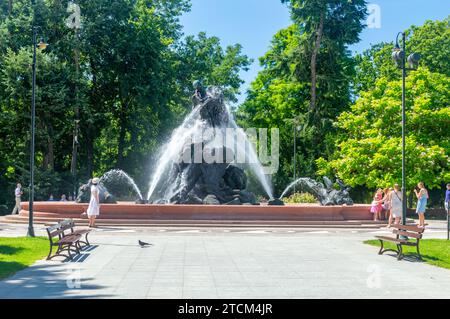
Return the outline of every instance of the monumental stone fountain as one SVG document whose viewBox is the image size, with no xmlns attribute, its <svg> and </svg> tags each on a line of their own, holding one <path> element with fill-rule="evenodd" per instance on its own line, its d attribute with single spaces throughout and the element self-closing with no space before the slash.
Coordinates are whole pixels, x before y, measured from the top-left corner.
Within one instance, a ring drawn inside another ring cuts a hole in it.
<svg viewBox="0 0 450 319">
<path fill-rule="evenodd" d="M 273 197 L 270 184 L 256 155 L 254 148 L 243 131 L 237 125 L 224 99 L 222 91 L 215 87 L 203 88 L 200 81 L 194 81 L 195 94 L 192 96 L 193 108 L 181 126 L 176 129 L 170 140 L 164 147 L 151 181 L 147 199 L 155 203 L 221 205 L 219 204 L 238 205 L 253 205 L 258 204 L 255 195 L 247 190 L 248 182 L 244 168 L 250 169 L 258 179 L 269 197 Z M 235 163 L 234 150 L 225 146 L 219 138 L 226 135 L 227 129 L 233 129 L 237 137 L 237 147 L 245 148 L 247 145 L 248 156 L 253 159 L 253 164 L 239 165 Z M 201 156 L 207 153 L 213 161 L 209 160 L 203 156 L 198 157 L 199 152 Z"/>
<path fill-rule="evenodd" d="M 350 188 L 337 179 L 340 189 L 335 189 L 332 181 L 324 176 L 324 184 L 309 178 L 300 178 L 289 185 L 278 199 L 274 199 L 270 185 L 255 152 L 254 148 L 243 131 L 236 124 L 226 104 L 221 90 L 214 87 L 204 88 L 199 81 L 195 81 L 193 85 L 196 93 L 192 96 L 193 109 L 181 125 L 176 129 L 168 143 L 164 146 L 151 181 L 148 196 L 144 199 L 140 190 L 132 178 L 121 170 L 112 170 L 103 175 L 100 181 L 100 199 L 102 203 L 115 203 L 115 199 L 108 191 L 105 184 L 115 182 L 128 184 L 137 196 L 136 204 L 145 204 L 152 202 L 156 204 L 219 205 L 258 205 L 255 195 L 247 190 L 248 180 L 242 165 L 238 166 L 235 162 L 234 150 L 227 147 L 222 138 L 231 127 L 237 135 L 237 146 L 249 153 L 254 165 L 247 165 L 258 178 L 270 199 L 269 205 L 284 205 L 282 199 L 294 185 L 299 185 L 302 190 L 313 194 L 322 206 L 339 205 L 354 205 L 349 195 Z M 84 203 L 89 201 L 89 191 L 90 183 L 80 186 L 77 202 Z M 209 154 L 209 161 L 204 154 Z M 208 129 L 210 134 L 204 134 Z"/>
</svg>

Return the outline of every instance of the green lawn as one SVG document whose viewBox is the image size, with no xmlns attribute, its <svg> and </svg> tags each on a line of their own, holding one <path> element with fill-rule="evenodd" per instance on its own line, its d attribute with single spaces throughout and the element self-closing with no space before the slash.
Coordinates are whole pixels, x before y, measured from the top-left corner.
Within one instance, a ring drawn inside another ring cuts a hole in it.
<svg viewBox="0 0 450 319">
<path fill-rule="evenodd" d="M 33 264 L 34 262 L 43 258 L 48 254 L 49 248 L 49 242 L 47 238 L 38 237 L 34 238 L 21 237 L 19 238 L 8 238 L 0 237 L 0 280 L 10 276 L 19 271 Z"/>
<path fill-rule="evenodd" d="M 426 239 L 420 241 L 420 250 L 422 257 L 426 263 L 440 267 L 450 269 L 450 241 L 445 240 L 441 239 Z M 416 256 L 416 248 L 414 247 L 403 246 L 403 250 L 406 255 Z M 363 243 L 368 244 L 374 246 L 380 247 L 380 242 L 377 240 L 368 240 Z M 389 248 L 396 249 L 396 246 L 394 244 L 385 242 L 385 248 Z"/>
</svg>

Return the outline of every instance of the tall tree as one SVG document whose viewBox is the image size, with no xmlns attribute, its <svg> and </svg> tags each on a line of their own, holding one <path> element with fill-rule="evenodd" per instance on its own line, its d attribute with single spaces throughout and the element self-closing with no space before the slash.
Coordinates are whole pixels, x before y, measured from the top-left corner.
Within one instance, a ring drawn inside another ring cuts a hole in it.
<svg viewBox="0 0 450 319">
<path fill-rule="evenodd" d="M 274 36 L 270 50 L 259 60 L 263 69 L 252 84 L 245 102 L 239 109 L 239 117 L 242 125 L 280 128 L 281 144 L 280 172 L 274 177 L 275 185 L 279 190 L 286 185 L 293 173 L 292 154 L 294 129 L 302 128 L 295 134 L 297 138 L 294 156 L 298 165 L 296 169 L 297 176 L 316 176 L 316 158 L 330 156 L 334 150 L 334 138 L 336 131 L 333 123 L 342 111 L 348 110 L 351 103 L 351 82 L 354 76 L 355 63 L 347 46 L 358 41 L 360 32 L 363 28 L 366 11 L 365 1 L 334 0 L 330 1 L 321 0 L 287 1 L 291 10 L 293 25 L 280 31 Z"/>
<path fill-rule="evenodd" d="M 353 186 L 373 187 L 390 186 L 401 181 L 401 71 L 394 64 L 391 57 L 394 43 L 381 43 L 375 45 L 356 57 L 357 65 L 353 86 L 357 99 L 351 109 L 340 116 L 336 124 L 340 128 L 336 152 L 329 158 L 329 162 L 324 158 L 319 160 L 320 173 L 336 173 L 347 183 Z M 407 51 L 421 53 L 420 70 L 409 72 L 407 79 L 407 121 L 406 152 L 407 158 L 408 188 L 422 180 L 430 187 L 436 187 L 449 180 L 448 165 L 450 150 L 448 127 L 450 115 L 448 106 L 450 78 L 449 71 L 450 54 L 449 49 L 450 21 L 448 17 L 442 21 L 427 21 L 421 26 L 413 26 L 407 30 Z"/>
<path fill-rule="evenodd" d="M 388 187 L 401 182 L 401 88 L 402 84 L 400 79 L 391 80 L 386 77 L 381 77 L 376 82 L 374 87 L 368 91 L 362 92 L 360 97 L 348 112 L 344 112 L 337 121 L 337 125 L 342 131 L 337 141 L 338 145 L 336 152 L 330 161 L 319 159 L 320 174 L 335 173 L 348 184 L 352 186 L 363 186 L 371 188 L 382 187 Z M 410 189 L 420 181 L 424 181 L 430 188 L 438 187 L 443 183 L 449 181 L 450 135 L 448 128 L 450 124 L 450 110 L 447 105 L 450 98 L 450 78 L 444 74 L 434 73 L 422 68 L 410 74 L 407 79 L 407 116 L 406 159 L 408 176 L 406 185 Z"/>
<path fill-rule="evenodd" d="M 183 86 L 184 92 L 180 92 L 181 96 L 190 98 L 189 96 L 192 89 L 192 81 L 200 79 L 204 81 L 203 85 L 213 85 L 222 87 L 225 95 L 228 99 L 235 102 L 240 87 L 243 82 L 239 75 L 240 70 L 246 71 L 251 62 L 249 58 L 242 54 L 242 46 L 238 44 L 227 46 L 224 51 L 221 45 L 219 37 L 208 37 L 205 32 L 200 32 L 197 37 L 193 36 L 188 36 L 179 44 L 176 52 L 177 66 L 180 77 L 178 81 L 183 80 Z"/>
<path fill-rule="evenodd" d="M 66 21 L 71 13 L 66 11 L 69 0 L 36 0 L 30 5 L 30 0 L 14 0 L 14 10 L 10 13 L 7 1 L 0 1 L 0 159 L 0 189 L 10 189 L 17 180 L 27 181 L 29 155 L 30 71 L 32 25 L 40 25 L 40 34 L 50 45 L 46 50 L 38 53 L 37 75 L 36 186 L 36 198 L 42 199 L 52 194 L 71 193 L 74 187 L 70 172 L 76 169 L 80 182 L 93 175 L 101 175 L 107 170 L 117 167 L 125 169 L 140 182 L 146 185 L 152 161 L 165 138 L 189 109 L 192 80 L 201 77 L 209 84 L 222 86 L 230 99 L 234 98 L 242 81 L 238 74 L 251 63 L 238 44 L 223 49 L 218 38 L 203 36 L 182 38 L 182 27 L 179 21 L 180 15 L 190 9 L 190 0 L 77 0 L 81 15 L 81 29 L 76 32 L 66 26 Z M 0 205 L 12 203 L 9 191 L 0 193 Z M 74 149 L 74 137 L 79 132 L 79 149 Z M 78 131 L 76 125 L 78 111 L 80 120 Z M 203 52 L 196 57 L 197 49 Z"/>
<path fill-rule="evenodd" d="M 359 34 L 362 30 L 364 26 L 363 21 L 367 13 L 366 4 L 366 0 L 354 0 L 350 1 L 344 0 L 282 0 L 282 2 L 290 5 L 292 19 L 297 24 L 302 27 L 302 31 L 307 34 L 307 40 L 301 43 L 303 47 L 301 50 L 306 52 L 310 57 L 310 80 L 311 86 L 310 107 L 311 119 L 318 120 L 317 90 L 318 82 L 318 64 L 319 52 L 323 50 L 336 55 L 343 54 L 346 49 L 346 46 L 359 41 Z M 322 76 L 327 76 L 327 74 L 322 74 Z"/>
<path fill-rule="evenodd" d="M 412 26 L 405 31 L 407 37 L 406 46 L 408 52 L 415 52 L 420 53 L 421 57 L 420 64 L 426 67 L 432 72 L 441 73 L 450 76 L 450 61 L 449 57 L 450 37 L 450 15 L 442 21 L 427 21 L 421 26 Z M 354 92 L 357 95 L 374 87 L 376 80 L 381 77 L 385 77 L 391 80 L 397 79 L 400 72 L 392 61 L 392 57 L 393 43 L 381 43 L 372 46 L 361 54 L 356 55 L 356 75 L 353 81 Z"/>
</svg>

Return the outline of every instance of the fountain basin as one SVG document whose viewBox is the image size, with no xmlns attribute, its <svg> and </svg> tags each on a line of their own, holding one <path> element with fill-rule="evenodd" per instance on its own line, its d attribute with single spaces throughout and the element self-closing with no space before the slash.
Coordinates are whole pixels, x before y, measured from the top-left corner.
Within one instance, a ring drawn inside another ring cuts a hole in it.
<svg viewBox="0 0 450 319">
<path fill-rule="evenodd" d="M 140 204 L 142 205 L 149 204 L 149 201 L 144 199 L 139 199 L 135 201 L 135 204 Z"/>
<path fill-rule="evenodd" d="M 370 212 L 370 205 L 336 206 L 321 206 L 317 204 L 290 204 L 283 206 L 270 206 L 264 203 L 259 206 L 244 205 L 174 205 L 136 204 L 132 202 L 120 202 L 116 204 L 102 204 L 100 208 L 99 224 L 103 220 L 118 220 L 135 221 L 137 225 L 142 221 L 175 221 L 179 220 L 188 221 L 285 221 L 286 223 L 298 221 L 369 221 L 374 217 Z M 53 222 L 66 218 L 86 220 L 86 216 L 81 215 L 87 210 L 88 204 L 81 204 L 70 202 L 34 202 L 34 217 L 36 222 Z M 23 203 L 20 215 L 26 222 L 28 214 L 28 203 Z"/>
<path fill-rule="evenodd" d="M 268 205 L 271 206 L 284 206 L 285 204 L 281 199 L 275 198 L 277 199 L 273 199 L 269 200 Z"/>
</svg>

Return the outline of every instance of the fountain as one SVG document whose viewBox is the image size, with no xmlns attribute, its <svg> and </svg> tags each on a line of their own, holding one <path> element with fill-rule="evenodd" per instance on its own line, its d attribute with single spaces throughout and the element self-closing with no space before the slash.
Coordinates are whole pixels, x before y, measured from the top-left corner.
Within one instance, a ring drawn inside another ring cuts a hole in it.
<svg viewBox="0 0 450 319">
<path fill-rule="evenodd" d="M 340 190 L 333 189 L 333 183 L 328 177 L 323 177 L 325 185 L 314 180 L 310 178 L 300 178 L 295 181 L 289 185 L 283 192 L 280 198 L 284 198 L 287 193 L 296 185 L 300 185 L 302 189 L 315 196 L 318 201 L 324 206 L 339 205 L 353 205 L 353 201 L 349 195 L 350 187 L 346 186 L 343 182 L 336 178 L 336 183 L 340 186 Z"/>
<path fill-rule="evenodd" d="M 233 205 L 250 204 L 257 204 L 255 195 L 246 190 L 247 186 L 247 177 L 243 169 L 238 166 L 234 157 L 236 152 L 224 143 L 223 137 L 232 129 L 236 138 L 237 152 L 245 152 L 248 159 L 246 166 L 250 168 L 260 182 L 269 197 L 273 199 L 273 193 L 253 145 L 243 130 L 237 125 L 233 116 L 225 102 L 221 90 L 215 87 L 209 87 L 206 91 L 199 81 L 194 82 L 195 93 L 192 97 L 194 108 L 184 121 L 173 133 L 167 144 L 162 147 L 163 151 L 158 160 L 150 185 L 147 200 L 161 204 L 167 203 L 178 204 L 210 204 L 214 205 L 225 204 Z M 208 160 L 208 156 L 214 160 Z"/>
<path fill-rule="evenodd" d="M 135 182 L 127 173 L 122 170 L 117 169 L 113 169 L 104 174 L 100 179 L 98 187 L 100 192 L 100 202 L 103 203 L 115 204 L 116 202 L 115 198 L 108 190 L 109 187 L 114 187 L 114 184 L 120 184 L 121 188 L 123 188 L 123 183 L 130 185 L 138 197 L 135 203 L 144 204 L 148 202 L 143 199 L 142 193 L 139 188 Z M 82 203 L 88 203 L 90 198 L 90 193 L 91 179 L 88 182 L 80 187 L 78 191 L 78 196 L 75 202 Z"/>
<path fill-rule="evenodd" d="M 91 189 L 91 181 L 90 179 L 87 183 L 80 186 L 78 191 L 78 195 L 75 201 L 77 203 L 89 203 L 90 199 Z M 99 183 L 98 186 L 100 203 L 115 204 L 117 203 L 113 195 L 109 193 L 105 186 L 101 183 Z"/>
<path fill-rule="evenodd" d="M 324 178 L 324 184 L 309 178 L 300 178 L 289 185 L 279 198 L 274 198 L 271 185 L 258 158 L 255 148 L 245 133 L 237 124 L 219 89 L 212 87 L 205 90 L 198 81 L 194 83 L 193 109 L 162 148 L 149 183 L 149 188 L 146 198 L 132 178 L 122 170 L 111 170 L 101 177 L 99 185 L 101 204 L 99 222 L 106 225 L 173 226 L 178 225 L 195 227 L 217 225 L 240 227 L 271 225 L 295 227 L 299 225 L 313 225 L 317 221 L 320 226 L 325 223 L 347 225 L 349 221 L 371 221 L 373 217 L 370 213 L 370 205 L 354 205 L 349 195 L 349 188 L 337 179 L 340 189 L 334 189 L 333 184 L 328 178 Z M 87 208 L 90 196 L 90 183 L 81 186 L 76 202 L 34 202 L 35 222 L 59 221 L 64 218 L 71 218 L 83 223 L 87 221 L 83 213 Z M 292 204 L 284 205 L 282 199 L 295 185 L 299 185 L 303 190 L 313 194 L 322 204 Z M 270 199 L 267 205 L 258 203 L 254 194 L 248 190 L 248 181 L 245 169 L 250 170 L 256 177 Z M 9 217 L 15 222 L 28 222 L 28 204 L 24 203 L 20 216 Z M 117 202 L 108 189 L 119 198 L 121 192 L 127 192 L 125 197 L 136 196 L 136 202 Z M 228 143 L 228 130 L 234 131 L 233 143 Z M 244 152 L 245 162 L 238 156 Z M 123 185 L 129 185 L 129 190 Z"/>
<path fill-rule="evenodd" d="M 136 203 L 140 204 L 144 204 L 148 203 L 143 197 L 141 192 L 139 188 L 135 182 L 127 173 L 122 170 L 117 169 L 113 169 L 104 174 L 100 179 L 100 183 L 104 185 L 110 183 L 124 182 L 126 184 L 130 185 L 138 197 L 136 201 Z"/>
</svg>

